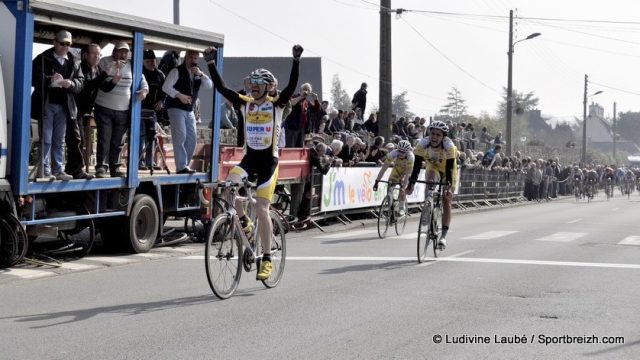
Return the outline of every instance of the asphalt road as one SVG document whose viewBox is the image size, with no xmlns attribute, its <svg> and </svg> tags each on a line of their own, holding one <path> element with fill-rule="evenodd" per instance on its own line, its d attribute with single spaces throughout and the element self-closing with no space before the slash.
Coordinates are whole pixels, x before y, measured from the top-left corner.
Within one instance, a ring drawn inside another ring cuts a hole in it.
<svg viewBox="0 0 640 360">
<path fill-rule="evenodd" d="M 634 194 L 630 200 L 619 197 L 607 201 L 601 196 L 591 203 L 577 203 L 571 198 L 552 202 L 455 215 L 448 240 L 449 246 L 439 260 L 418 264 L 416 260 L 415 220 L 409 223 L 404 235 L 379 239 L 372 224 L 328 227 L 328 234 L 315 230 L 289 234 L 287 266 L 284 279 L 276 289 L 267 289 L 254 280 L 256 273 L 244 273 L 239 289 L 233 298 L 220 302 L 211 292 L 205 277 L 202 244 L 154 250 L 150 254 L 116 257 L 89 257 L 57 269 L 22 269 L 0 272 L 0 339 L 2 359 L 232 359 L 244 358 L 291 359 L 547 359 L 599 358 L 640 359 L 640 343 L 638 301 L 640 297 L 640 229 L 637 218 L 640 195 Z"/>
</svg>

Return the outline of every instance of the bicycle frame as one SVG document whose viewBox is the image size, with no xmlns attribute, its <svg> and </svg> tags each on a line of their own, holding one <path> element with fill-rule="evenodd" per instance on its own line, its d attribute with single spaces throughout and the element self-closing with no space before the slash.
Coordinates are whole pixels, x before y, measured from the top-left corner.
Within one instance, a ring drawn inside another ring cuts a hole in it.
<svg viewBox="0 0 640 360">
<path fill-rule="evenodd" d="M 423 203 L 423 207 L 418 230 L 418 241 L 417 245 L 418 255 L 418 260 L 420 263 L 424 261 L 429 243 L 432 243 L 434 257 L 437 258 L 439 251 L 436 244 L 438 239 L 439 231 L 439 225 L 443 211 L 443 204 L 442 199 L 447 185 L 441 181 L 434 182 L 418 180 L 418 182 L 425 184 L 425 199 Z M 426 242 L 422 245 L 422 234 L 426 234 Z M 422 230 L 422 226 L 428 226 L 428 231 L 425 233 Z M 429 217 L 429 219 L 423 219 L 424 215 L 426 210 Z M 436 214 L 435 209 L 439 209 Z"/>
</svg>

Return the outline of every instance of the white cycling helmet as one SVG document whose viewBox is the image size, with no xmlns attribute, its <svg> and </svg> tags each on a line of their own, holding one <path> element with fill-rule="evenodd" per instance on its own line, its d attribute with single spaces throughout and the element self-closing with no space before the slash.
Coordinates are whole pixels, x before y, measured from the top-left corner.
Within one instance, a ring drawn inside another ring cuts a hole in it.
<svg viewBox="0 0 640 360">
<path fill-rule="evenodd" d="M 410 142 L 406 140 L 401 140 L 398 144 L 397 149 L 398 151 L 403 152 L 408 152 L 412 150 L 412 147 Z"/>
<path fill-rule="evenodd" d="M 444 136 L 448 135 L 449 130 L 448 126 L 444 122 L 436 120 L 429 125 L 428 130 L 429 131 L 432 129 L 437 129 L 442 131 L 444 135 Z"/>
<path fill-rule="evenodd" d="M 276 79 L 272 73 L 268 70 L 262 68 L 254 70 L 251 74 L 250 73 L 249 79 L 251 83 L 258 84 L 274 84 L 276 81 Z"/>
</svg>

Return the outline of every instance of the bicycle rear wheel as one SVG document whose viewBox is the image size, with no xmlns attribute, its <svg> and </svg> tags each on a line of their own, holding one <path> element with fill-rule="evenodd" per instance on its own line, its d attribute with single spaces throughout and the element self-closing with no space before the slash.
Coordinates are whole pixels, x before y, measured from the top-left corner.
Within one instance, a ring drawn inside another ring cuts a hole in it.
<svg viewBox="0 0 640 360">
<path fill-rule="evenodd" d="M 210 287 L 215 295 L 221 299 L 228 299 L 236 290 L 240 280 L 242 270 L 241 261 L 241 244 L 240 235 L 234 227 L 231 219 L 227 214 L 222 214 L 215 218 L 207 236 L 205 251 L 205 266 L 208 280 Z"/>
<path fill-rule="evenodd" d="M 396 214 L 395 231 L 397 235 L 401 235 L 404 231 L 405 230 L 408 216 L 408 208 L 407 203 L 405 200 L 402 210 L 404 210 L 404 216 L 399 216 L 397 212 Z"/>
<path fill-rule="evenodd" d="M 390 224 L 391 214 L 392 209 L 391 208 L 391 196 L 387 195 L 383 200 L 383 201 L 379 208 L 377 226 L 378 224 L 378 234 L 380 238 L 384 238 L 388 230 Z"/>
<path fill-rule="evenodd" d="M 425 204 L 420 218 L 418 230 L 417 252 L 418 262 L 421 263 L 425 261 L 427 256 L 428 247 L 430 243 L 431 239 L 430 234 L 431 215 L 431 210 L 429 205 Z"/>
<path fill-rule="evenodd" d="M 280 217 L 276 211 L 272 210 L 270 212 L 270 216 L 272 223 L 271 253 L 272 273 L 270 277 L 262 282 L 267 288 L 272 288 L 278 285 L 284 273 L 286 258 L 286 244 L 285 227 Z"/>
</svg>

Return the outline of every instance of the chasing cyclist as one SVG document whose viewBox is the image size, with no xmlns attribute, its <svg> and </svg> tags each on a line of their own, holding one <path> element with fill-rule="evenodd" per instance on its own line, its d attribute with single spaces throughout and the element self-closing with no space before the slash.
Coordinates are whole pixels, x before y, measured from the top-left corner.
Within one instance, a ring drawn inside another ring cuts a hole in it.
<svg viewBox="0 0 640 360">
<path fill-rule="evenodd" d="M 574 193 L 575 192 L 576 187 L 579 191 L 580 198 L 582 198 L 584 193 L 583 182 L 584 184 L 584 175 L 582 171 L 577 164 L 573 166 L 572 173 L 572 178 L 573 182 L 572 185 L 574 189 Z"/>
<path fill-rule="evenodd" d="M 441 236 L 437 244 L 439 249 L 443 251 L 446 247 L 446 236 L 451 222 L 452 186 L 455 186 L 454 182 L 457 177 L 457 149 L 453 142 L 448 136 L 449 128 L 443 121 L 435 121 L 428 126 L 428 137 L 421 139 L 414 149 L 415 159 L 414 165 L 407 194 L 411 194 L 424 160 L 426 172 L 426 180 L 429 182 L 436 182 L 444 178 L 446 185 L 443 201 L 442 228 Z"/>
<path fill-rule="evenodd" d="M 299 63 L 303 48 L 299 45 L 295 45 L 292 50 L 293 60 L 289 81 L 286 87 L 278 94 L 272 97 L 268 95 L 275 89 L 276 79 L 270 71 L 263 69 L 258 69 L 252 72 L 249 77 L 251 85 L 250 94 L 242 95 L 226 87 L 216 67 L 216 49 L 212 47 L 207 48 L 204 53 L 215 89 L 234 105 L 241 107 L 245 121 L 243 130 L 245 134 L 245 154 L 240 163 L 230 170 L 228 180 L 239 183 L 246 177 L 251 181 L 257 173 L 256 210 L 256 215 L 259 222 L 259 235 L 263 251 L 263 256 L 256 280 L 265 280 L 269 278 L 272 271 L 271 254 L 271 242 L 272 224 L 269 214 L 269 208 L 278 176 L 278 141 L 282 122 L 283 112 L 297 86 L 299 74 Z M 235 207 L 245 232 L 252 232 L 253 225 L 244 212 L 241 202 L 236 202 Z"/>
<path fill-rule="evenodd" d="M 412 172 L 414 165 L 415 157 L 412 151 L 412 147 L 410 142 L 406 140 L 402 140 L 398 144 L 397 148 L 388 153 L 374 183 L 373 190 L 377 191 L 379 182 L 386 171 L 392 165 L 392 170 L 388 180 L 389 182 L 389 188 L 391 188 L 391 184 L 399 184 L 401 185 L 399 197 L 399 209 L 398 213 L 400 217 L 405 216 L 405 212 L 406 194 L 405 190 L 409 183 L 409 178 Z"/>
<path fill-rule="evenodd" d="M 596 190 L 597 190 L 596 185 L 598 181 L 598 176 L 597 172 L 593 169 L 591 165 L 587 165 L 584 172 L 585 190 L 587 190 L 587 195 L 590 195 L 591 197 L 595 196 Z"/>
</svg>

